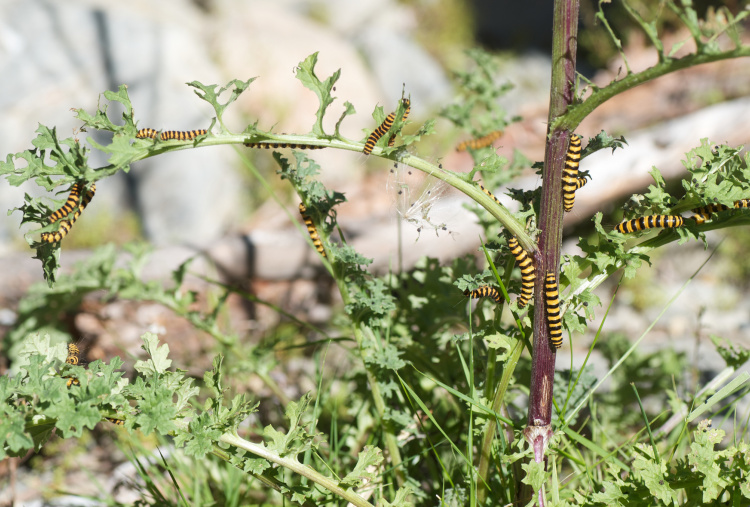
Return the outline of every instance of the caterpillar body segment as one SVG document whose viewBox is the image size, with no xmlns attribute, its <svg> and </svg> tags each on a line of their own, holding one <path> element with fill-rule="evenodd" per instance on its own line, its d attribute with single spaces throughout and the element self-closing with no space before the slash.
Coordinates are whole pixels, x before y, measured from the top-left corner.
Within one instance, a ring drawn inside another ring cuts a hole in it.
<svg viewBox="0 0 750 507">
<path fill-rule="evenodd" d="M 511 237 L 508 241 L 508 245 L 521 271 L 522 277 L 522 286 L 521 293 L 517 299 L 517 305 L 519 309 L 525 307 L 529 302 L 533 294 L 535 278 L 535 270 L 531 258 L 527 253 L 520 245 L 515 237 Z"/>
<path fill-rule="evenodd" d="M 119 426 L 123 426 L 125 423 L 125 421 L 120 419 L 105 417 L 105 420 L 111 423 Z"/>
<path fill-rule="evenodd" d="M 145 138 L 155 139 L 158 133 L 158 131 L 154 129 L 150 128 L 144 128 L 139 130 L 138 129 L 136 136 L 137 139 L 147 139 Z"/>
<path fill-rule="evenodd" d="M 737 209 L 742 208 L 746 208 L 750 207 L 750 199 L 741 199 L 734 202 L 734 208 Z"/>
<path fill-rule="evenodd" d="M 578 170 L 581 154 L 581 137 L 575 134 L 571 134 L 569 147 L 566 156 L 565 165 L 563 170 L 562 183 L 564 212 L 568 212 L 573 209 L 575 198 L 575 191 L 586 183 L 585 178 L 582 184 L 578 175 Z"/>
<path fill-rule="evenodd" d="M 550 339 L 554 347 L 558 350 L 562 345 L 562 321 L 560 313 L 560 305 L 558 285 L 554 271 L 547 271 L 545 279 L 545 299 L 548 325 L 549 329 Z"/>
<path fill-rule="evenodd" d="M 81 182 L 76 182 L 71 188 L 68 198 L 63 206 L 51 214 L 48 218 L 49 222 L 53 223 L 60 219 L 65 217 L 71 213 L 76 207 L 80 199 L 80 195 L 83 185 Z"/>
<path fill-rule="evenodd" d="M 75 365 L 79 365 L 80 349 L 75 344 L 71 343 L 68 346 L 68 355 L 66 359 L 67 364 Z M 70 388 L 73 385 L 81 385 L 78 379 L 74 377 L 67 377 L 66 387 Z"/>
<path fill-rule="evenodd" d="M 704 223 L 709 220 L 712 214 L 730 209 L 728 206 L 721 204 L 715 203 L 690 210 L 696 215 L 689 217 L 694 220 L 698 225 Z"/>
<path fill-rule="evenodd" d="M 95 193 L 96 185 L 93 184 L 84 197 L 78 209 L 71 218 L 59 222 L 59 227 L 56 232 L 42 233 L 41 238 L 42 241 L 48 243 L 55 243 L 61 241 L 70 231 L 73 225 L 87 205 L 89 204 Z"/>
<path fill-rule="evenodd" d="M 367 140 L 364 147 L 363 152 L 366 155 L 372 154 L 371 153 L 379 139 L 390 129 L 393 124 L 395 120 L 395 112 L 391 112 L 385 119 L 370 135 Z"/>
<path fill-rule="evenodd" d="M 262 142 L 258 142 L 244 143 L 244 146 L 251 148 L 274 149 L 285 148 L 305 150 L 309 150 L 322 149 L 326 146 L 311 145 L 307 144 L 293 143 L 282 143 L 270 141 L 264 141 Z"/>
<path fill-rule="evenodd" d="M 160 140 L 164 141 L 169 140 L 189 141 L 203 135 L 206 135 L 208 131 L 205 129 L 197 129 L 199 130 L 181 131 L 167 131 L 161 132 L 160 136 Z"/>
<path fill-rule="evenodd" d="M 472 291 L 468 290 L 464 291 L 464 295 L 473 299 L 485 297 L 491 298 L 495 303 L 500 304 L 503 300 L 502 294 L 497 288 L 485 285 L 478 288 Z"/>
<path fill-rule="evenodd" d="M 401 121 L 402 125 L 406 121 L 409 115 L 411 106 L 410 103 L 410 99 L 406 98 L 402 98 L 402 103 L 405 109 Z M 395 142 L 396 134 L 391 135 L 388 141 L 388 146 L 390 147 L 394 146 Z"/>
<path fill-rule="evenodd" d="M 205 129 L 201 129 L 186 131 L 176 131 L 172 130 L 168 131 L 164 131 L 160 133 L 156 130 L 151 128 L 144 128 L 137 131 L 136 136 L 137 139 L 156 139 L 157 135 L 161 141 L 171 140 L 190 141 L 209 132 Z"/>
<path fill-rule="evenodd" d="M 491 146 L 495 140 L 499 139 L 503 134 L 503 130 L 496 130 L 482 137 L 461 142 L 456 146 L 456 151 L 461 152 L 470 149 L 475 150 L 486 147 Z"/>
<path fill-rule="evenodd" d="M 326 253 L 323 245 L 316 228 L 311 218 L 307 213 L 306 207 L 303 203 L 299 203 L 299 211 L 306 226 L 310 237 L 317 251 L 324 257 L 326 257 Z"/>
<path fill-rule="evenodd" d="M 582 177 L 578 177 L 576 181 L 575 189 L 577 190 L 581 188 L 587 184 L 588 182 L 588 180 L 586 178 Z"/>
<path fill-rule="evenodd" d="M 684 217 L 677 215 L 651 215 L 622 222 L 616 226 L 614 230 L 623 234 L 633 233 L 634 232 L 654 228 L 676 228 L 684 226 Z"/>
<path fill-rule="evenodd" d="M 487 195 L 493 199 L 498 205 L 501 205 L 500 201 L 487 189 L 481 184 L 479 184 L 480 189 Z"/>
<path fill-rule="evenodd" d="M 75 344 L 71 343 L 68 346 L 68 355 L 66 359 L 66 363 L 69 364 L 75 365 L 79 364 L 80 349 Z"/>
</svg>

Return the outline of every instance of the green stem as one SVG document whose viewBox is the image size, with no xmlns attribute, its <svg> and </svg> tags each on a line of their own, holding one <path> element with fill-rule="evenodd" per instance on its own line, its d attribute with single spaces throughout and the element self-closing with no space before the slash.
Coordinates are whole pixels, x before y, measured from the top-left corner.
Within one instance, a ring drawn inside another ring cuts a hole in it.
<svg viewBox="0 0 750 507">
<path fill-rule="evenodd" d="M 281 457 L 275 453 L 270 451 L 263 445 L 250 442 L 232 434 L 226 433 L 219 438 L 220 441 L 246 451 L 269 461 L 277 465 L 284 467 L 316 484 L 358 507 L 375 507 L 360 496 L 353 492 L 339 487 L 336 481 L 328 477 L 324 476 L 310 467 L 301 463 L 294 458 Z"/>
<path fill-rule="evenodd" d="M 371 396 L 380 419 L 386 448 L 390 457 L 391 465 L 394 469 L 397 482 L 399 487 L 403 486 L 405 479 L 404 473 L 401 467 L 402 463 L 399 446 L 396 436 L 391 430 L 388 424 L 384 424 L 384 419 L 386 408 L 386 404 L 378 385 L 376 377 L 368 367 L 366 362 L 363 360 Z M 372 343 L 378 343 L 370 331 L 370 336 L 365 338 L 365 333 L 362 328 L 369 329 L 361 324 L 355 316 L 352 320 L 352 326 L 356 342 L 361 353 L 363 353 L 366 340 Z M 334 272 L 338 275 L 334 277 L 342 297 L 343 304 L 346 305 L 350 303 L 351 299 L 347 285 L 336 268 L 338 266 L 333 262 Z"/>
<path fill-rule="evenodd" d="M 480 450 L 480 458 L 477 470 L 479 477 L 478 483 L 477 500 L 477 505 L 484 505 L 488 491 L 485 484 L 489 484 L 489 468 L 492 462 L 492 448 L 496 435 L 497 419 L 490 418 L 485 428 Z M 519 339 L 510 354 L 505 364 L 501 381 L 496 391 L 493 399 L 492 410 L 499 413 L 509 385 L 516 366 L 524 347 L 523 341 Z"/>
<path fill-rule="evenodd" d="M 750 46 L 745 46 L 728 51 L 716 53 L 703 53 L 693 54 L 677 59 L 668 59 L 638 73 L 630 73 L 621 80 L 612 82 L 607 86 L 596 91 L 581 103 L 571 106 L 565 114 L 553 120 L 550 126 L 551 130 L 571 130 L 575 128 L 594 110 L 609 99 L 639 85 L 651 80 L 673 72 L 698 65 L 734 58 L 750 56 Z"/>
</svg>

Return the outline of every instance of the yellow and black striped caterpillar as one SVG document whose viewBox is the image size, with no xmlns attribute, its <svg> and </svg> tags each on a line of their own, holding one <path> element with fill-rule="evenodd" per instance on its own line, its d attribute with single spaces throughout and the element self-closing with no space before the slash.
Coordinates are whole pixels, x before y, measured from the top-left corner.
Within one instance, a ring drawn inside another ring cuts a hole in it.
<svg viewBox="0 0 750 507">
<path fill-rule="evenodd" d="M 581 156 L 581 137 L 575 134 L 571 134 L 569 147 L 566 156 L 562 179 L 563 203 L 565 212 L 569 212 L 573 209 L 575 198 L 575 191 L 586 183 L 585 179 L 581 180 L 578 176 L 578 169 Z"/>
<path fill-rule="evenodd" d="M 731 209 L 730 207 L 722 204 L 715 203 L 692 209 L 691 211 L 696 214 L 689 218 L 693 219 L 697 224 L 701 224 L 710 219 L 710 215 L 716 213 Z M 750 199 L 741 199 L 734 202 L 734 209 L 745 208 L 750 207 Z"/>
<path fill-rule="evenodd" d="M 125 423 L 125 421 L 120 419 L 105 417 L 105 420 L 111 423 L 119 426 L 123 426 Z"/>
<path fill-rule="evenodd" d="M 159 139 L 163 141 L 169 140 L 190 141 L 202 135 L 205 135 L 209 132 L 205 129 L 197 129 L 199 130 L 181 131 L 164 131 L 159 134 Z M 154 140 L 159 132 L 154 129 L 150 128 L 139 129 L 136 135 L 136 138 L 141 139 L 149 138 Z"/>
<path fill-rule="evenodd" d="M 410 103 L 410 99 L 406 98 L 402 98 L 402 102 L 405 108 L 402 118 L 401 123 L 403 124 L 407 119 L 409 115 L 411 106 Z M 396 135 L 395 133 L 389 138 L 388 145 L 390 147 L 394 146 L 395 142 Z"/>
<path fill-rule="evenodd" d="M 264 141 L 260 142 L 244 143 L 244 146 L 251 148 L 275 149 L 282 148 L 299 149 L 303 150 L 307 149 L 312 150 L 325 148 L 325 146 L 321 146 L 305 144 L 293 143 L 282 143 L 271 141 Z"/>
<path fill-rule="evenodd" d="M 316 228 L 310 216 L 306 214 L 307 212 L 306 206 L 301 202 L 299 205 L 299 211 L 306 226 L 311 239 L 317 251 L 324 257 L 326 257 L 326 253 L 323 245 Z"/>
<path fill-rule="evenodd" d="M 60 219 L 65 217 L 73 211 L 78 204 L 80 197 L 80 193 L 83 187 L 82 182 L 76 182 L 71 188 L 68 198 L 63 206 L 51 214 L 48 218 L 49 222 L 53 223 Z"/>
<path fill-rule="evenodd" d="M 468 290 L 464 291 L 464 295 L 473 299 L 484 297 L 489 297 L 499 305 L 502 301 L 502 295 L 497 288 L 485 285 L 478 288 L 472 291 Z"/>
<path fill-rule="evenodd" d="M 469 149 L 475 150 L 492 145 L 492 143 L 503 135 L 503 130 L 496 130 L 482 137 L 461 142 L 456 146 L 456 151 L 460 152 Z"/>
<path fill-rule="evenodd" d="M 530 300 L 533 294 L 535 278 L 535 270 L 531 258 L 527 253 L 520 245 L 515 237 L 511 237 L 508 241 L 508 245 L 517 262 L 522 274 L 522 288 L 521 293 L 517 299 L 517 305 L 519 309 L 525 307 Z"/>
<path fill-rule="evenodd" d="M 200 130 L 182 131 L 167 131 L 161 132 L 160 137 L 161 141 L 170 140 L 189 141 L 194 139 L 200 136 L 208 134 L 206 129 L 198 129 Z"/>
<path fill-rule="evenodd" d="M 144 128 L 137 131 L 136 136 L 137 139 L 144 139 L 146 138 L 155 139 L 158 133 L 159 132 L 154 129 L 150 128 Z"/>
<path fill-rule="evenodd" d="M 694 220 L 697 224 L 701 224 L 705 222 L 710 219 L 710 215 L 712 214 L 730 209 L 728 206 L 721 204 L 715 203 L 690 210 L 696 214 L 689 218 Z"/>
<path fill-rule="evenodd" d="M 68 355 L 66 359 L 67 364 L 75 365 L 79 364 L 80 349 L 75 344 L 71 343 L 68 346 Z M 67 381 L 66 385 L 69 389 L 73 385 L 80 385 L 79 380 L 73 377 L 67 377 Z"/>
<path fill-rule="evenodd" d="M 625 234 L 653 228 L 675 228 L 684 226 L 684 217 L 677 215 L 651 215 L 622 222 L 615 227 L 615 231 Z"/>
<path fill-rule="evenodd" d="M 385 119 L 370 135 L 367 140 L 364 147 L 363 152 L 365 155 L 369 155 L 374 150 L 375 145 L 382 136 L 390 129 L 393 124 L 395 120 L 395 112 L 391 112 Z"/>
<path fill-rule="evenodd" d="M 560 305 L 558 285 L 554 271 L 548 271 L 545 278 L 545 297 L 548 327 L 551 341 L 554 347 L 558 349 L 562 346 L 562 321 L 560 313 Z"/>
<path fill-rule="evenodd" d="M 41 238 L 42 241 L 48 243 L 55 243 L 61 241 L 69 232 L 75 222 L 93 197 L 97 186 L 93 184 L 84 197 L 78 209 L 71 218 L 59 222 L 59 227 L 58 231 L 49 233 L 42 233 Z"/>
<path fill-rule="evenodd" d="M 487 195 L 493 199 L 496 203 L 500 205 L 501 204 L 499 200 L 487 189 L 481 184 L 479 184 L 480 189 Z"/>
</svg>

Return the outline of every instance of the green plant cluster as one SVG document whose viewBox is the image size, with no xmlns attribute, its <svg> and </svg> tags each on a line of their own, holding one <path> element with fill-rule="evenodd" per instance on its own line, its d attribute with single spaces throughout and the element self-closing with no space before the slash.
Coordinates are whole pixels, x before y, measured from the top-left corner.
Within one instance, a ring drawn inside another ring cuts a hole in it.
<svg viewBox="0 0 750 507">
<path fill-rule="evenodd" d="M 655 500 L 684 506 L 730 498 L 738 505 L 750 496 L 747 481 L 750 459 L 744 433 L 733 444 L 718 450 L 725 433 L 702 422 L 692 431 L 690 421 L 727 412 L 749 391 L 747 373 L 709 392 L 684 395 L 664 381 L 682 370 L 681 358 L 666 354 L 640 357 L 633 346 L 614 338 L 601 347 L 610 365 L 605 377 L 597 380 L 588 363 L 556 374 L 552 401 L 555 432 L 547 452 L 548 462 L 531 459 L 535 454 L 524 433 L 524 406 L 533 374 L 532 345 L 534 307 L 523 315 L 508 293 L 519 293 L 520 277 L 506 241 L 514 235 L 529 254 L 535 256 L 540 191 L 507 191 L 520 204 L 518 213 L 509 211 L 475 184 L 479 172 L 487 189 L 510 183 L 531 163 L 519 153 L 509 162 L 487 148 L 471 152 L 476 166 L 468 173 L 455 172 L 412 154 L 417 142 L 436 129 L 431 119 L 390 147 L 382 139 L 371 155 L 419 170 L 467 194 L 485 230 L 484 265 L 471 255 L 443 265 L 427 257 L 409 271 L 377 276 L 367 269 L 372 261 L 351 248 L 337 224 L 336 208 L 346 196 L 321 184 L 318 164 L 303 151 L 273 152 L 280 178 L 290 183 L 316 227 L 326 255 L 322 260 L 340 292 L 343 310 L 325 330 L 294 320 L 288 343 L 273 334 L 270 346 L 254 345 L 221 324 L 227 298 L 232 292 L 251 300 L 243 291 L 215 283 L 220 295 L 208 311 L 195 311 L 196 294 L 183 288 L 190 262 L 175 270 L 172 288 L 141 280 L 140 271 L 148 256 L 145 248 L 132 245 L 129 265 L 117 267 L 114 247 L 104 246 L 70 275 L 58 275 L 61 243 L 40 243 L 37 233 L 56 230 L 45 218 L 63 201 L 26 197 L 21 222 L 41 225 L 25 238 L 41 261 L 47 284 L 34 286 L 20 305 L 18 324 L 4 339 L 14 374 L 0 377 L 0 456 L 21 456 L 46 444 L 55 429 L 62 438 L 77 437 L 101 423 L 121 422 L 128 436 L 156 434 L 204 467 L 218 466 L 233 483 L 235 505 L 252 493 L 269 492 L 262 500 L 283 498 L 302 505 L 406 506 L 415 504 L 470 505 L 513 504 L 525 485 L 546 493 L 547 505 L 653 505 Z M 88 150 L 76 138 L 58 139 L 54 128 L 40 126 L 32 149 L 9 155 L 0 170 L 12 186 L 31 180 L 49 191 L 80 181 L 91 183 L 129 169 L 137 161 L 177 150 L 263 142 L 298 144 L 361 152 L 366 138 L 352 141 L 341 133 L 346 117 L 356 112 L 347 101 L 332 133 L 324 130 L 323 119 L 337 98 L 332 94 L 340 72 L 321 80 L 315 73 L 316 53 L 297 67 L 297 78 L 320 99 L 310 134 L 267 133 L 254 124 L 235 134 L 222 121 L 225 111 L 253 82 L 235 80 L 224 86 L 187 83 L 216 111 L 207 135 L 186 141 L 135 138 L 138 127 L 125 85 L 103 95 L 107 102 L 93 114 L 76 111 L 85 128 L 112 132 L 109 145 L 89 144 L 109 156 L 106 167 L 89 167 Z M 142 337 L 147 358 L 134 363 L 135 378 L 125 378 L 120 358 L 83 365 L 65 364 L 67 335 L 59 322 L 95 290 L 111 298 L 159 302 L 216 340 L 216 359 L 200 383 L 172 366 L 168 347 L 149 334 Z M 705 223 L 668 230 L 639 243 L 602 225 L 601 213 L 592 218 L 594 233 L 579 243 L 582 254 L 565 256 L 560 271 L 568 335 L 585 333 L 601 300 L 591 291 L 618 270 L 631 278 L 653 250 L 670 242 L 705 241 L 704 231 L 747 224 L 747 210 L 726 210 Z M 673 195 L 656 167 L 648 191 L 629 200 L 625 217 L 682 213 L 712 202 L 728 205 L 750 195 L 750 159 L 737 148 L 703 142 L 686 155 L 682 195 Z M 462 94 L 441 114 L 475 137 L 515 122 L 496 103 L 511 87 L 498 84 L 492 57 L 473 51 L 474 69 L 457 74 Z M 268 374 L 282 351 L 315 349 L 317 391 L 289 400 Z M 552 124 L 574 128 L 582 117 L 614 92 L 687 65 L 659 48 L 660 64 L 593 92 Z M 737 39 L 737 48 L 723 52 L 714 44 L 715 34 L 736 30 L 741 16 L 726 20 L 725 27 L 706 32 L 688 3 L 670 4 L 700 42 L 686 59 L 693 64 L 750 53 Z M 241 387 L 251 374 L 259 375 L 283 405 L 284 419 L 264 426 L 255 419 L 265 400 L 250 400 Z M 466 315 L 464 291 L 488 284 L 499 285 L 505 300 L 499 305 L 480 303 Z M 346 365 L 334 381 L 325 375 L 327 350 L 334 344 L 346 350 Z M 622 148 L 625 142 L 603 132 L 588 141 L 584 155 L 606 148 Z M 717 345 L 733 374 L 749 352 Z M 188 468 L 174 480 L 176 502 L 186 503 Z M 240 471 L 258 482 L 242 489 L 227 470 Z M 641 398 L 658 399 L 666 409 L 655 413 L 645 409 Z M 116 102 L 125 110 L 120 118 L 109 118 L 108 106 Z M 608 377 L 618 382 L 605 396 L 597 391 Z M 409 126 L 398 108 L 394 134 Z M 372 112 L 375 126 L 385 118 L 382 106 Z M 664 428 L 659 442 L 651 429 L 658 423 Z M 678 415 L 679 424 L 667 426 L 669 415 Z M 144 464 L 139 469 L 145 477 L 155 474 Z M 502 316 L 507 305 L 512 318 Z"/>
</svg>

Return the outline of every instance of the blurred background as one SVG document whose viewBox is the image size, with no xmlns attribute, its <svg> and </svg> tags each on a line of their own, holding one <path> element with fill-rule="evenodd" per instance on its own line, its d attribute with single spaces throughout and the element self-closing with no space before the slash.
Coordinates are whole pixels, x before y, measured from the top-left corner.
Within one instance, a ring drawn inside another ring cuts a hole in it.
<svg viewBox="0 0 750 507">
<path fill-rule="evenodd" d="M 521 116 L 495 145 L 498 153 L 512 159 L 516 149 L 534 162 L 543 158 L 550 76 L 551 3 L 438 0 L 355 2 L 344 0 L 190 0 L 109 2 L 93 0 L 0 0 L 0 151 L 3 157 L 30 148 L 38 124 L 56 127 L 58 136 L 105 142 L 104 134 L 81 132 L 71 107 L 95 112 L 102 92 L 126 83 L 139 127 L 173 130 L 207 129 L 213 112 L 185 83 L 192 81 L 223 85 L 233 79 L 257 78 L 224 118 L 237 133 L 256 121 L 261 129 L 302 134 L 310 132 L 318 99 L 293 76 L 296 65 L 313 52 L 319 52 L 317 72 L 322 79 L 341 69 L 333 106 L 325 120 L 329 131 L 348 100 L 358 113 L 344 121 L 343 134 L 362 141 L 376 125 L 371 115 L 376 105 L 393 111 L 404 91 L 413 104 L 407 133 L 449 104 L 455 93 L 453 72 L 471 67 L 464 50 L 480 45 L 501 60 L 497 83 L 515 86 L 502 100 L 509 116 Z M 182 151 L 139 162 L 127 172 L 99 182 L 94 200 L 63 244 L 62 263 L 66 271 L 98 245 L 144 239 L 157 247 L 144 276 L 164 280 L 187 257 L 200 255 L 194 269 L 216 275 L 311 322 L 327 322 L 335 305 L 335 289 L 297 227 L 297 203 L 288 184 L 274 177 L 276 166 L 268 151 L 224 146 Z M 747 120 L 750 114 L 750 61 L 743 59 L 702 66 L 651 82 L 607 102 L 577 129 L 584 139 L 605 130 L 613 136 L 624 135 L 629 144 L 624 150 L 599 152 L 581 163 L 594 179 L 576 195 L 576 208 L 566 219 L 566 253 L 575 253 L 578 236 L 586 236 L 592 214 L 602 210 L 611 224 L 617 223 L 623 201 L 652 182 L 648 172 L 654 165 L 675 182 L 686 175 L 680 158 L 703 138 L 736 146 L 748 143 Z M 722 247 L 652 331 L 647 347 L 671 346 L 708 372 L 723 364 L 704 341 L 711 333 L 750 346 L 748 285 L 750 236 L 743 230 L 709 233 L 709 251 L 699 244 L 669 245 L 656 262 L 622 287 L 606 325 L 607 332 L 635 340 L 720 242 Z M 354 248 L 374 260 L 375 270 L 383 273 L 399 264 L 408 270 L 423 254 L 446 260 L 477 252 L 480 230 L 461 193 L 444 192 L 433 207 L 433 221 L 446 224 L 445 232 L 421 231 L 412 223 L 399 227 L 400 212 L 386 161 L 350 152 L 324 150 L 311 155 L 322 167 L 321 181 L 346 194 L 348 202 L 338 208 L 338 220 Z M 84 341 L 90 359 L 138 353 L 139 335 L 157 329 L 187 367 L 206 368 L 212 358 L 199 356 L 203 347 L 201 335 L 156 303 L 91 302 L 69 318 L 70 334 Z M 31 284 L 43 281 L 41 267 L 23 238 L 19 212 L 0 216 L 0 333 L 14 326 L 17 303 Z M 623 60 L 594 16 L 596 2 L 582 0 L 578 69 L 591 82 L 602 85 L 625 73 Z M 471 157 L 453 148 L 468 135 L 439 118 L 436 131 L 411 150 L 454 171 L 470 171 Z M 656 63 L 656 54 L 620 6 L 608 6 L 614 31 L 622 38 L 630 67 L 637 71 Z M 261 332 L 278 324 L 279 314 L 235 301 L 233 308 L 240 328 Z M 1 180 L 0 202 L 7 211 L 22 205 L 24 193 L 41 196 L 44 190 L 32 184 L 13 187 Z M 669 15 L 661 27 L 675 45 L 690 37 Z M 250 163 L 268 177 L 283 207 L 249 174 Z M 593 322 L 589 336 L 576 337 L 574 363 L 587 349 L 599 322 Z M 541 181 L 531 168 L 515 187 L 534 189 Z M 654 1 L 634 2 L 646 18 L 658 11 Z M 701 13 L 717 4 L 742 9 L 742 2 L 698 2 Z M 609 302 L 615 283 L 602 285 L 598 296 Z M 107 165 L 97 152 L 91 152 L 91 166 Z M 502 202 L 511 203 L 502 189 L 495 189 Z M 290 397 L 299 389 L 289 382 Z"/>
</svg>

